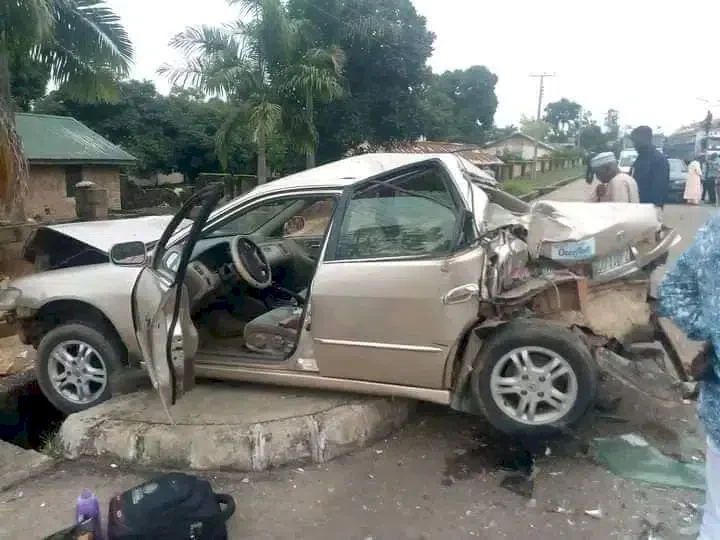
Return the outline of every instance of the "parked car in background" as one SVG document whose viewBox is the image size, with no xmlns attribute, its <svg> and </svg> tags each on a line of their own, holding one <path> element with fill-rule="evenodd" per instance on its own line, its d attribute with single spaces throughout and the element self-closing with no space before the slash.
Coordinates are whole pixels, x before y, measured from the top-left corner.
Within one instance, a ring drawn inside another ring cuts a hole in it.
<svg viewBox="0 0 720 540">
<path fill-rule="evenodd" d="M 685 188 L 688 170 L 688 167 L 684 160 L 675 158 L 669 158 L 668 161 L 669 164 L 670 178 L 668 190 L 668 202 L 680 203 L 684 202 L 683 196 Z"/>
<path fill-rule="evenodd" d="M 19 323 L 21 339 L 37 349 L 36 368 L 39 384 L 51 402 L 66 413 L 84 410 L 109 398 L 113 372 L 144 366 L 167 409 L 193 387 L 195 376 L 401 397 L 439 403 L 467 413 L 484 415 L 506 433 L 535 435 L 575 425 L 593 405 L 598 389 L 598 360 L 603 347 L 621 347 L 649 318 L 649 274 L 666 260 L 670 248 L 679 239 L 676 232 L 660 224 L 653 205 L 536 202 L 531 205 L 502 191 L 498 182 L 457 154 L 368 154 L 345 159 L 269 182 L 215 209 L 222 192 L 211 186 L 192 195 L 160 236 L 154 222 L 126 222 L 128 242 L 107 246 L 120 232 L 116 223 L 99 236 L 97 221 L 54 232 L 53 241 L 30 240 L 26 258 L 45 257 L 45 271 L 14 281 L 0 292 L 0 308 Z M 79 254 L 89 252 L 94 256 L 84 261 Z M 63 244 L 63 255 L 52 255 Z"/>
<path fill-rule="evenodd" d="M 629 173 L 637 157 L 637 151 L 633 150 L 622 150 L 619 155 L 618 164 L 620 170 L 624 173 Z"/>
</svg>

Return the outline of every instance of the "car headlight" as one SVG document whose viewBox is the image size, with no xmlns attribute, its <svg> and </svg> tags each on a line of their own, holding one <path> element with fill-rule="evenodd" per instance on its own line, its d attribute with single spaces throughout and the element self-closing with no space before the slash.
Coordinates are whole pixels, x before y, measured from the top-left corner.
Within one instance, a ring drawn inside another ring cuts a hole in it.
<svg viewBox="0 0 720 540">
<path fill-rule="evenodd" d="M 6 288 L 0 289 L 0 311 L 9 311 L 15 309 L 18 301 L 21 295 L 21 290 L 13 287 L 8 287 Z"/>
</svg>

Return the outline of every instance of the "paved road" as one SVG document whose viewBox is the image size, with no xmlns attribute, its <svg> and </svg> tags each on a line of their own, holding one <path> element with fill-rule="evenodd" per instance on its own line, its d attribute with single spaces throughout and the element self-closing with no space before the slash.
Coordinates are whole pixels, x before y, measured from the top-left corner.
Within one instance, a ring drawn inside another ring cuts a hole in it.
<svg viewBox="0 0 720 540">
<path fill-rule="evenodd" d="M 514 493 L 503 469 L 514 455 L 521 462 L 526 452 L 510 451 L 515 443 L 497 438 L 482 421 L 424 405 L 414 420 L 392 438 L 321 467 L 291 468 L 249 476 L 218 474 L 209 476 L 217 488 L 235 495 L 239 508 L 231 527 L 231 539 L 402 539 L 415 540 L 481 538 L 542 539 L 631 539 L 650 538 L 648 523 L 658 525 L 661 538 L 693 538 L 681 535 L 696 517 L 688 503 L 699 503 L 701 496 L 694 492 L 652 488 L 615 477 L 585 456 L 586 442 L 593 435 L 640 431 L 657 445 L 675 448 L 684 444 L 667 425 L 685 426 L 690 434 L 694 429 L 692 405 L 677 404 L 664 408 L 642 396 L 625 393 L 617 414 L 625 419 L 619 422 L 596 419 L 573 441 L 557 441 L 539 452 L 533 486 L 523 482 L 527 497 Z M 54 473 L 27 482 L 12 491 L 0 494 L 0 538 L 38 538 L 71 522 L 73 500 L 84 486 L 96 491 L 105 505 L 113 493 L 134 485 L 151 472 L 125 471 L 100 462 L 84 462 L 61 465 Z M 685 238 L 682 248 L 713 209 L 703 207 L 668 206 L 665 221 L 679 229 Z M 551 198 L 583 199 L 588 187 L 582 182 L 564 187 Z M 602 517 L 598 519 L 585 515 L 586 510 L 602 509 Z M 605 394 L 616 395 L 618 388 L 606 387 Z"/>
</svg>

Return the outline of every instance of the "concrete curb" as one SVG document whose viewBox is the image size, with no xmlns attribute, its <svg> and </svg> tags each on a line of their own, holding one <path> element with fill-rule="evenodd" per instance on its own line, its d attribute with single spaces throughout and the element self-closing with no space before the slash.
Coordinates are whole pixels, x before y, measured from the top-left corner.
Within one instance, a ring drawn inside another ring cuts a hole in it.
<svg viewBox="0 0 720 540">
<path fill-rule="evenodd" d="M 561 180 L 552 184 L 547 185 L 523 195 L 519 197 L 521 199 L 527 202 L 531 201 L 547 193 L 555 190 L 571 183 L 584 177 L 581 176 L 573 176 Z"/>
<path fill-rule="evenodd" d="M 414 407 L 414 401 L 348 396 L 347 402 L 327 408 L 319 407 L 316 412 L 259 422 L 220 424 L 207 423 L 181 424 L 157 423 L 109 418 L 100 414 L 94 409 L 71 415 L 63 424 L 59 435 L 61 447 L 66 457 L 73 459 L 83 456 L 101 456 L 127 463 L 164 468 L 203 470 L 259 471 L 288 464 L 321 463 L 360 448 L 373 441 L 386 436 L 406 422 Z"/>
</svg>

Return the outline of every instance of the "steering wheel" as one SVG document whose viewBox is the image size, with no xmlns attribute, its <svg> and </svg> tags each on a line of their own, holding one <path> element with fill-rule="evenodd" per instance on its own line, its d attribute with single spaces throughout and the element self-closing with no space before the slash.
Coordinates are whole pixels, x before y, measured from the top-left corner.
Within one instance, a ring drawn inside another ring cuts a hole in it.
<svg viewBox="0 0 720 540">
<path fill-rule="evenodd" d="M 268 287 L 272 284 L 272 276 L 271 267 L 265 255 L 260 247 L 253 240 L 246 236 L 238 235 L 229 240 L 230 252 L 233 264 L 240 277 L 253 287 L 259 289 L 264 289 Z"/>
</svg>

